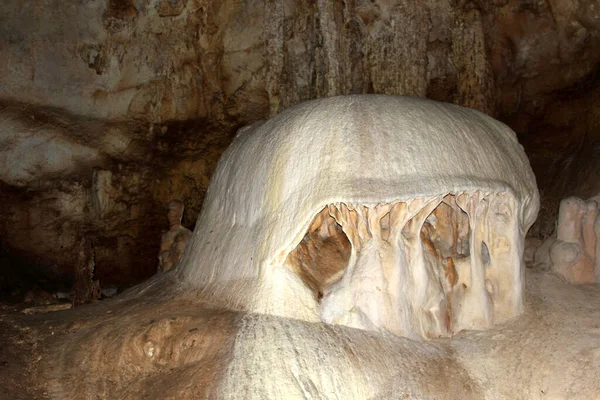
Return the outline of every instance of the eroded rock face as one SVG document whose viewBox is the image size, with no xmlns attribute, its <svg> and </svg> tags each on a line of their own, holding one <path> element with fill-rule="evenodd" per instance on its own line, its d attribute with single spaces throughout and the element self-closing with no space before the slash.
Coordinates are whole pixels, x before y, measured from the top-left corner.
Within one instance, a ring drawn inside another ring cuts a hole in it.
<svg viewBox="0 0 600 400">
<path fill-rule="evenodd" d="M 108 121 L 72 115 L 61 110 L 31 107 L 24 104 L 0 104 L 0 199 L 3 205 L 0 209 L 0 251 L 4 275 L 0 281 L 1 290 L 9 293 L 22 286 L 21 295 L 34 283 L 48 290 L 68 290 L 77 275 L 79 244 L 84 237 L 90 242 L 95 263 L 95 275 L 104 289 L 108 285 L 136 283 L 152 275 L 157 270 L 161 233 L 169 227 L 164 216 L 164 205 L 175 197 L 186 199 L 188 206 L 188 213 L 182 224 L 192 228 L 200 208 L 209 178 L 220 154 L 231 140 L 224 127 L 207 128 L 206 122 L 171 123 L 158 125 L 128 121 Z"/>
<path fill-rule="evenodd" d="M 216 303 L 228 307 L 313 321 L 322 321 L 370 330 L 381 330 L 408 337 L 436 337 L 464 329 L 481 329 L 519 314 L 522 304 L 521 260 L 525 233 L 535 219 L 539 199 L 531 168 L 514 135 L 505 125 L 472 110 L 415 98 L 367 95 L 338 97 L 303 103 L 266 122 L 241 131 L 219 163 L 193 237 L 177 272 L 186 285 L 200 289 Z"/>
<path fill-rule="evenodd" d="M 156 0 L 141 2 L 111 0 L 102 2 L 74 4 L 54 3 L 44 8 L 44 24 L 37 23 L 39 5 L 16 2 L 6 3 L 1 19 L 3 44 L 0 48 L 0 57 L 6 61 L 0 68 L 0 97 L 18 101 L 60 107 L 76 114 L 106 118 L 131 117 L 155 122 L 204 118 L 212 120 L 235 119 L 245 124 L 273 115 L 284 109 L 312 98 L 354 93 L 378 93 L 429 96 L 493 112 L 493 77 L 485 51 L 485 17 L 480 10 L 464 10 L 452 2 L 382 1 L 378 2 L 360 1 L 335 4 L 325 1 L 186 1 Z"/>
<path fill-rule="evenodd" d="M 63 108 L 76 114 L 106 118 L 133 117 L 155 122 L 199 118 L 219 119 L 232 118 L 247 123 L 316 97 L 356 93 L 377 93 L 425 96 L 519 119 L 537 114 L 538 98 L 550 99 L 554 90 L 567 88 L 591 73 L 600 57 L 597 19 L 600 12 L 595 1 L 557 0 L 526 2 L 518 0 L 492 2 L 472 1 L 357 0 L 339 3 L 284 0 L 263 2 L 156 0 L 141 2 L 115 0 L 74 4 L 58 2 L 43 7 L 44 23 L 39 23 L 40 5 L 9 1 L 0 17 L 3 38 L 0 56 L 5 61 L 0 68 L 0 98 Z"/>
</svg>

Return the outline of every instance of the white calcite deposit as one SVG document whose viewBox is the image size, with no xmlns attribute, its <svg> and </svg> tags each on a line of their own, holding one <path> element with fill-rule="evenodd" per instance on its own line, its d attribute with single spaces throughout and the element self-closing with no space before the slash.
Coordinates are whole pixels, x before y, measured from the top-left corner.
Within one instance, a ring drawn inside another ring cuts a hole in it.
<svg viewBox="0 0 600 400">
<path fill-rule="evenodd" d="M 547 239 L 536 249 L 534 263 L 537 268 L 544 270 L 550 270 L 564 278 L 567 282 L 575 284 L 586 284 L 600 282 L 600 217 L 599 210 L 600 194 L 587 200 L 588 201 L 575 197 L 571 197 L 561 200 L 555 234 Z"/>
<path fill-rule="evenodd" d="M 223 156 L 214 175 L 194 233 L 177 272 L 186 285 L 200 289 L 216 305 L 314 322 L 320 321 L 414 338 L 446 336 L 463 329 L 484 329 L 519 314 L 522 310 L 524 236 L 536 217 L 540 201 L 535 180 L 528 161 L 513 131 L 501 123 L 475 110 L 417 98 L 376 95 L 359 95 L 313 100 L 287 110 L 271 120 L 243 129 Z"/>
</svg>

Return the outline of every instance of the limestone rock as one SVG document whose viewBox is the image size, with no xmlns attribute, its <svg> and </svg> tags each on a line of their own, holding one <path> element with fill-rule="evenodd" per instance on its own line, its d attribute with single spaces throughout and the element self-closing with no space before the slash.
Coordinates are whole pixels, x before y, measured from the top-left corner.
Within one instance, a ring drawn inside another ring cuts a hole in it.
<svg viewBox="0 0 600 400">
<path fill-rule="evenodd" d="M 257 2 L 226 0 L 154 0 L 146 2 L 120 1 L 71 3 L 55 2 L 40 9 L 40 5 L 12 0 L 5 3 L 0 19 L 1 35 L 0 98 L 62 108 L 76 114 L 106 118 L 134 117 L 154 122 L 206 118 L 213 121 L 228 118 L 245 123 L 271 116 L 291 106 L 316 97 L 356 93 L 380 93 L 425 96 L 476 108 L 487 113 L 509 115 L 521 102 L 530 107 L 536 97 L 570 86 L 593 71 L 600 57 L 598 49 L 598 7 L 593 1 L 479 2 L 388 0 L 375 2 L 360 0 L 339 3 L 286 0 Z M 40 24 L 37 19 L 42 10 L 46 18 Z"/>
<path fill-rule="evenodd" d="M 117 299 L 100 302 L 77 309 L 31 317 L 16 313 L 4 314 L 0 320 L 0 341 L 5 349 L 2 359 L 9 360 L 8 377 L 18 372 L 18 385 L 0 379 L 0 386 L 11 400 L 40 389 L 28 397 L 66 400 L 93 399 L 160 398 L 305 399 L 310 397 L 324 399 L 414 399 L 473 400 L 571 398 L 593 399 L 600 390 L 598 378 L 600 337 L 596 334 L 600 317 L 600 292 L 598 288 L 569 285 L 552 275 L 526 270 L 525 307 L 524 315 L 484 332 L 464 332 L 454 337 L 425 342 L 359 329 L 248 312 L 216 309 L 179 286 L 170 286 L 169 274 L 158 275 L 152 282 L 120 295 Z"/>
<path fill-rule="evenodd" d="M 199 134 L 206 125 L 201 122 L 176 123 L 152 125 L 128 121 L 113 122 L 78 116 L 54 109 L 30 107 L 26 104 L 0 103 L 0 196 L 3 206 L 0 210 L 0 247 L 5 275 L 0 289 L 12 290 L 16 285 L 28 289 L 26 280 L 32 277 L 46 281 L 48 290 L 64 289 L 72 284 L 76 266 L 79 240 L 85 235 L 92 241 L 95 249 L 96 275 L 103 285 L 136 283 L 154 274 L 156 270 L 161 231 L 164 227 L 163 205 L 175 195 L 188 201 L 188 217 L 182 222 L 187 226 L 192 226 L 202 203 L 210 175 L 220 154 L 231 140 L 222 128 L 214 127 L 212 131 Z"/>
<path fill-rule="evenodd" d="M 162 0 L 156 5 L 156 9 L 160 17 L 173 17 L 177 16 L 181 14 L 185 8 L 188 0 Z"/>
<path fill-rule="evenodd" d="M 541 239 L 537 238 L 527 237 L 525 240 L 525 245 L 523 257 L 525 263 L 529 266 L 533 265 L 535 260 L 535 255 L 538 249 L 539 249 L 543 242 Z"/>
<path fill-rule="evenodd" d="M 292 108 L 270 120 L 241 131 L 219 162 L 193 236 L 177 271 L 184 284 L 201 291 L 220 306 L 313 321 L 322 321 L 363 329 L 390 332 L 401 336 L 425 338 L 448 335 L 463 329 L 482 329 L 520 314 L 522 307 L 522 253 L 524 236 L 536 217 L 539 203 L 537 188 L 527 160 L 512 130 L 479 112 L 422 99 L 376 95 L 354 95 L 311 101 Z"/>
<path fill-rule="evenodd" d="M 474 108 L 508 122 L 523 138 L 546 198 L 543 238 L 554 222 L 552 201 L 573 195 L 585 198 L 597 192 L 596 180 L 587 172 L 596 171 L 598 119 L 597 63 L 600 59 L 598 26 L 599 8 L 593 1 L 469 1 L 361 0 L 341 2 L 317 1 L 152 0 L 144 3 L 125 0 L 37 3 L 7 0 L 0 14 L 0 193 L 5 209 L 0 210 L 0 234 L 3 248 L 17 264 L 39 265 L 39 275 L 72 276 L 77 238 L 84 234 L 97 235 L 98 272 L 105 280 L 120 274 L 126 282 L 139 281 L 154 271 L 162 221 L 159 209 L 174 196 L 186 200 L 189 215 L 183 224 L 192 227 L 217 160 L 239 127 L 273 116 L 305 100 L 343 94 L 380 93 L 422 96 Z M 540 180 L 555 160 L 562 179 Z M 588 165 L 576 174 L 588 180 L 571 179 L 573 166 Z M 566 140 L 575 146 L 562 158 Z M 556 186 L 559 196 L 547 195 Z"/>
<path fill-rule="evenodd" d="M 158 272 L 166 272 L 174 268 L 178 264 L 192 234 L 190 230 L 181 225 L 184 209 L 184 204 L 179 200 L 174 200 L 168 203 L 168 218 L 170 229 L 162 235 L 160 248 Z"/>
<path fill-rule="evenodd" d="M 101 290 L 100 283 L 95 274 L 95 251 L 88 238 L 83 237 L 80 241 L 78 251 L 78 261 L 75 274 L 73 286 L 72 301 L 73 306 L 77 306 L 96 301 L 100 299 L 101 295 Z"/>
<path fill-rule="evenodd" d="M 534 257 L 534 264 L 537 269 L 544 271 L 550 271 L 552 264 L 550 257 L 550 249 L 556 240 L 556 236 L 550 236 L 536 249 Z"/>
<path fill-rule="evenodd" d="M 552 237 L 547 239 L 545 243 L 541 246 L 536 254 L 536 264 L 549 264 L 552 271 L 557 273 L 571 283 L 578 284 L 600 282 L 600 261 L 598 260 L 600 244 L 600 217 L 598 211 L 600 195 L 586 201 L 575 197 L 565 199 L 561 202 L 558 217 L 556 232 L 556 238 Z"/>
</svg>

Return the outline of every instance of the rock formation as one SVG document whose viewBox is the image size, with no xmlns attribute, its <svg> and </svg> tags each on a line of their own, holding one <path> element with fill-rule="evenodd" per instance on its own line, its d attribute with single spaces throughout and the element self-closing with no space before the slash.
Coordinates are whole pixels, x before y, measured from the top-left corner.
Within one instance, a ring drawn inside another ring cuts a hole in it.
<svg viewBox="0 0 600 400">
<path fill-rule="evenodd" d="M 100 283 L 95 276 L 95 263 L 94 250 L 89 240 L 90 239 L 83 237 L 80 242 L 78 257 L 78 262 L 76 272 L 74 279 L 72 295 L 72 302 L 73 306 L 77 306 L 92 302 L 100 299 L 101 293 Z"/>
<path fill-rule="evenodd" d="M 575 197 L 564 199 L 560 204 L 555 234 L 546 240 L 535 252 L 534 264 L 539 268 L 555 272 L 571 283 L 578 284 L 600 282 L 600 219 L 598 208 L 600 201 L 600 195 L 586 201 Z"/>
<path fill-rule="evenodd" d="M 566 284 L 552 275 L 529 271 L 526 283 L 521 261 L 525 232 L 534 220 L 540 202 L 531 169 L 511 129 L 476 111 L 421 99 L 374 95 L 338 97 L 308 102 L 284 112 L 271 120 L 240 131 L 218 166 L 201 214 L 179 268 L 159 275 L 118 297 L 71 310 L 42 315 L 10 315 L 0 318 L 0 344 L 6 331 L 21 332 L 7 349 L 24 367 L 8 375 L 8 383 L 23 382 L 18 391 L 61 400 L 101 398 L 366 399 L 412 399 L 593 398 L 600 390 L 598 378 L 600 337 L 594 333 L 600 313 L 600 292 Z M 422 340 L 454 333 L 455 337 Z"/>
<path fill-rule="evenodd" d="M 161 272 L 166 272 L 174 268 L 179 261 L 192 234 L 190 230 L 182 226 L 181 223 L 184 211 L 184 203 L 179 200 L 172 200 L 168 205 L 168 212 L 169 230 L 162 235 L 161 240 L 161 245 L 160 249 L 158 271 Z"/>
<path fill-rule="evenodd" d="M 64 280 L 73 276 L 79 238 L 86 234 L 95 244 L 97 277 L 105 284 L 137 283 L 154 273 L 163 218 L 158 210 L 174 196 L 185 201 L 188 211 L 184 225 L 193 225 L 217 160 L 240 127 L 272 116 L 302 101 L 334 95 L 372 93 L 420 96 L 478 109 L 509 124 L 527 148 L 543 194 L 545 217 L 537 230 L 545 238 L 555 219 L 553 202 L 568 196 L 590 197 L 587 171 L 596 171 L 592 149 L 597 148 L 598 116 L 599 7 L 591 0 L 417 1 L 413 0 L 291 1 L 176 0 L 68 2 L 36 3 L 7 0 L 0 13 L 0 200 L 5 205 L 0 212 L 0 251 L 14 273 L 27 269 L 34 276 Z M 584 160 L 590 165 L 578 171 Z"/>
<path fill-rule="evenodd" d="M 305 126 L 285 111 L 310 99 L 369 93 L 419 96 L 473 108 L 502 121 L 515 131 L 528 154 L 541 191 L 542 215 L 523 254 L 575 283 L 598 279 L 598 229 L 591 224 L 594 207 L 573 199 L 558 219 L 559 201 L 572 196 L 587 199 L 600 191 L 600 23 L 600 8 L 596 0 L 263 0 L 114 0 L 29 2 L 5 0 L 0 13 L 0 293 L 25 293 L 33 284 L 45 293 L 74 289 L 83 303 L 154 275 L 164 222 L 163 205 L 175 197 L 186 201 L 185 227 L 194 225 L 218 159 L 240 127 L 274 117 L 279 118 L 241 132 L 217 176 L 190 247 L 176 271 L 162 273 L 120 297 L 45 316 L 0 316 L 0 392 L 12 399 L 151 398 L 411 398 L 502 399 L 595 398 L 598 394 L 600 297 L 594 287 L 569 285 L 530 269 L 524 316 L 506 321 L 523 310 L 521 253 L 525 231 L 533 220 L 538 200 L 529 166 L 511 131 L 479 113 L 439 104 L 444 118 L 417 112 L 419 124 L 433 129 L 419 132 L 378 117 L 364 124 L 365 130 L 383 127 L 372 144 L 346 119 L 335 133 L 317 122 L 298 134 L 303 143 L 282 138 L 272 124 Z M 254 145 L 253 162 L 240 168 L 236 156 Z M 544 241 L 561 218 L 560 239 Z M 56 310 L 53 305 L 26 308 L 24 313 Z M 282 139 L 259 147 L 264 133 Z M 382 185 L 378 179 L 401 177 L 394 185 Z M 322 120 L 338 114 L 312 110 Z M 390 139 L 403 128 L 402 144 Z M 341 195 L 335 198 L 322 196 L 325 189 Z M 468 328 L 489 329 L 485 332 L 457 332 Z M 24 358 L 16 366 L 6 355 Z M 0 315 L 13 308 L 0 303 Z M 452 334 L 453 339 L 422 340 Z M 261 172 L 245 180 L 255 166 Z M 451 132 L 465 139 L 451 142 Z"/>
<path fill-rule="evenodd" d="M 406 337 L 436 337 L 467 329 L 482 329 L 520 314 L 522 307 L 522 256 L 524 236 L 536 217 L 539 202 L 535 181 L 524 153 L 510 129 L 485 115 L 463 108 L 415 98 L 366 95 L 315 100 L 290 109 L 271 120 L 240 131 L 217 168 L 192 240 L 182 260 L 179 275 L 185 284 L 215 295 L 210 300 L 229 307 L 313 321 L 323 321 L 357 328 L 386 331 Z M 340 246 L 329 256 L 320 252 L 329 251 L 332 242 Z"/>
</svg>

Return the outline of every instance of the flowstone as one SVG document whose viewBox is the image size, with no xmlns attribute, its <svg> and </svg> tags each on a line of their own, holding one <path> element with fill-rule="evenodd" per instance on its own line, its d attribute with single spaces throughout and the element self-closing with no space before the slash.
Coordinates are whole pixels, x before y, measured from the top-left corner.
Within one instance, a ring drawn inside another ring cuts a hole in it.
<svg viewBox="0 0 600 400">
<path fill-rule="evenodd" d="M 596 398 L 600 390 L 600 337 L 597 333 L 600 314 L 600 292 L 593 287 L 568 285 L 554 275 L 529 271 L 524 297 L 523 236 L 537 213 L 538 195 L 528 162 L 510 129 L 477 112 L 425 100 L 377 96 L 351 96 L 309 102 L 287 111 L 270 121 L 241 132 L 219 164 L 193 235 L 177 267 L 111 299 L 51 314 L 0 318 L 1 327 L 15 329 L 15 341 L 6 347 L 29 367 L 15 377 L 52 399 L 68 400 L 83 399 L 195 398 L 225 399 L 501 399 Z M 462 332 L 451 339 L 421 340 L 451 334 L 463 329 L 483 329 L 518 314 L 525 307 L 524 315 L 483 332 Z"/>
<path fill-rule="evenodd" d="M 167 205 L 168 211 L 169 230 L 162 235 L 160 251 L 158 259 L 159 259 L 158 272 L 166 272 L 174 268 L 179 261 L 192 234 L 192 232 L 181 225 L 181 222 L 185 206 L 183 202 L 179 200 L 173 200 Z"/>
<path fill-rule="evenodd" d="M 485 194 L 475 192 L 418 199 L 390 204 L 360 205 L 337 203 L 329 205 L 318 214 L 301 243 L 287 256 L 286 265 L 296 272 L 321 303 L 320 317 L 323 321 L 357 328 L 388 331 L 397 335 L 411 337 L 427 337 L 446 336 L 463 329 L 483 329 L 518 314 L 522 303 L 520 288 L 520 257 L 517 246 L 511 245 L 511 234 L 516 228 L 516 220 L 510 210 L 514 209 L 514 199 L 504 194 Z M 341 232 L 350 244 L 328 248 L 327 242 L 342 243 Z M 475 215 L 471 226 L 468 215 Z"/>
<path fill-rule="evenodd" d="M 415 338 L 446 336 L 463 329 L 484 329 L 518 315 L 522 310 L 524 236 L 536 217 L 540 200 L 531 167 L 512 130 L 480 112 L 424 99 L 375 95 L 358 95 L 315 100 L 294 107 L 267 121 L 241 130 L 220 161 L 210 185 L 201 215 L 176 274 L 190 288 L 201 289 L 204 296 L 219 306 L 316 322 L 320 321 Z"/>
</svg>

